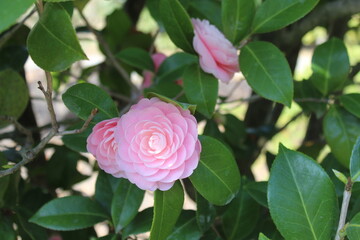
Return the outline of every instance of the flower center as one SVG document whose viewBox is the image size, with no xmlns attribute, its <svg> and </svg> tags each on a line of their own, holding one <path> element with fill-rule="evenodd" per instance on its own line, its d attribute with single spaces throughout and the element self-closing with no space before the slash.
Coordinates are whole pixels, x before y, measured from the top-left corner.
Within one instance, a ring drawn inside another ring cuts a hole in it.
<svg viewBox="0 0 360 240">
<path fill-rule="evenodd" d="M 166 144 L 166 140 L 165 136 L 159 133 L 153 133 L 149 139 L 148 144 L 149 148 L 149 153 L 151 153 L 155 154 L 159 153 L 165 148 Z"/>
</svg>

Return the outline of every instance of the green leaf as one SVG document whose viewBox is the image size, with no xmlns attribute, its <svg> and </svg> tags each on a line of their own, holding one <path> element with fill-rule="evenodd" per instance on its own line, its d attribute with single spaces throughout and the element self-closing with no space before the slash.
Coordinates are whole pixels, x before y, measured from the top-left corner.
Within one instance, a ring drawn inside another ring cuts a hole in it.
<svg viewBox="0 0 360 240">
<path fill-rule="evenodd" d="M 222 26 L 221 21 L 221 3 L 220 1 L 208 0 L 191 0 L 187 9 L 187 11 L 191 17 L 191 18 L 208 19 L 210 23 L 214 25 L 220 30 Z"/>
<path fill-rule="evenodd" d="M 98 175 L 97 178 L 95 186 L 95 195 L 94 197 L 97 202 L 106 210 L 107 210 L 108 214 L 111 215 L 111 206 L 113 197 L 116 190 L 118 186 L 122 180 L 120 178 L 116 178 L 114 177 L 110 174 L 105 173 L 104 171 L 100 170 Z"/>
<path fill-rule="evenodd" d="M 95 116 L 92 122 L 96 123 L 101 121 L 107 119 L 118 117 L 118 112 L 116 106 L 110 96 L 103 90 L 95 85 L 87 83 L 80 83 L 82 84 L 77 84 L 69 88 L 62 96 L 63 101 L 67 108 L 77 115 L 80 119 L 86 120 L 90 115 L 92 110 L 96 108 L 98 109 L 98 113 Z"/>
<path fill-rule="evenodd" d="M 156 77 L 155 82 L 162 83 L 160 82 L 167 81 L 173 81 L 177 80 L 182 77 L 183 73 L 187 66 L 194 63 L 198 62 L 198 58 L 193 55 L 187 53 L 181 52 L 172 55 L 166 58 L 162 64 L 160 66 L 156 74 Z"/>
<path fill-rule="evenodd" d="M 248 83 L 255 92 L 263 97 L 283 104 L 290 107 L 293 96 L 293 81 L 291 71 L 288 63 L 282 52 L 274 45 L 268 42 L 255 41 L 243 47 L 239 58 L 239 62 L 243 73 Z"/>
<path fill-rule="evenodd" d="M 224 0 L 221 2 L 222 6 L 222 14 L 221 12 L 222 19 L 223 31 L 226 37 L 234 44 L 238 44 L 240 40 L 242 40 L 248 33 L 250 29 L 255 13 L 255 4 L 254 0 Z"/>
<path fill-rule="evenodd" d="M 24 79 L 16 72 L 7 68 L 6 70 L 0 72 L 0 115 L 4 115 L 19 118 L 25 110 L 28 103 L 29 97 L 28 89 Z M 0 128 L 3 126 L 8 124 L 8 122 L 0 121 Z"/>
<path fill-rule="evenodd" d="M 86 149 L 88 135 L 89 136 L 91 134 L 92 130 L 95 125 L 91 123 L 90 123 L 86 130 L 81 133 L 75 134 L 63 135 L 62 140 L 65 146 L 74 151 L 81 152 L 87 152 L 87 147 Z M 69 130 L 79 129 L 82 127 L 84 122 L 80 122 L 78 123 L 73 125 L 66 129 Z"/>
<path fill-rule="evenodd" d="M 204 73 L 201 69 L 199 65 L 190 65 L 185 71 L 183 76 L 184 88 L 185 94 L 189 102 L 197 105 L 197 110 L 206 117 L 210 119 L 212 117 L 215 107 L 218 95 L 218 80 L 210 74 Z"/>
<path fill-rule="evenodd" d="M 355 215 L 356 216 L 352 218 L 346 229 L 346 233 L 349 240 L 358 240 L 360 236 L 360 213 L 359 213 Z"/>
<path fill-rule="evenodd" d="M 190 179 L 197 191 L 206 199 L 210 202 L 216 205 L 225 205 L 231 201 L 235 196 L 240 187 L 240 174 L 234 158 L 232 154 L 228 148 L 216 139 L 206 136 L 200 136 L 199 138 L 201 142 L 202 148 L 199 164 L 198 166 L 190 177 Z"/>
<path fill-rule="evenodd" d="M 113 222 L 115 228 L 115 232 L 118 233 L 125 226 L 131 222 L 131 221 L 137 214 L 144 197 L 144 191 L 140 189 L 135 185 L 131 183 L 125 179 L 121 179 L 119 184 L 115 192 L 112 200 L 111 211 Z"/>
<path fill-rule="evenodd" d="M 354 93 L 352 94 L 348 94 L 340 96 L 340 101 L 343 105 L 345 109 L 359 118 L 360 118 L 360 94 Z"/>
<path fill-rule="evenodd" d="M 201 235 L 202 235 L 197 224 L 196 223 L 195 211 L 187 210 L 183 210 L 185 211 L 182 211 L 180 216 L 177 222 L 176 223 L 175 227 L 171 234 L 165 239 L 170 240 L 189 240 L 189 239 L 193 240 L 200 239 Z"/>
<path fill-rule="evenodd" d="M 342 87 L 347 78 L 347 76 L 350 70 L 349 56 L 348 55 L 347 50 L 343 42 L 339 39 L 335 38 L 331 38 L 330 40 L 322 44 L 316 48 L 313 55 L 312 62 L 313 77 L 310 79 L 312 83 L 324 96 L 333 91 L 337 90 Z"/>
<path fill-rule="evenodd" d="M 196 217 L 197 223 L 199 227 L 202 232 L 206 232 L 211 226 L 215 220 L 216 214 L 216 210 L 214 206 L 200 195 L 197 192 L 196 197 L 196 204 L 197 208 L 196 213 Z"/>
<path fill-rule="evenodd" d="M 0 179 L 0 208 L 2 208 L 4 204 L 4 196 L 9 185 L 10 180 L 10 176 L 5 176 L 1 178 Z"/>
<path fill-rule="evenodd" d="M 90 0 L 74 0 L 74 6 L 81 11 L 83 11 L 83 10 L 89 1 Z"/>
<path fill-rule="evenodd" d="M 46 2 L 62 2 L 73 1 L 75 0 L 43 0 Z"/>
<path fill-rule="evenodd" d="M 27 40 L 27 44 L 30 56 L 37 65 L 43 69 L 49 71 L 62 71 L 70 67 L 75 62 L 80 60 L 87 59 L 86 55 L 81 48 L 74 29 L 72 25 L 70 17 L 66 10 L 58 3 L 47 3 L 43 13 L 38 22 L 32 29 Z"/>
<path fill-rule="evenodd" d="M 127 239 L 126 237 L 130 235 L 134 235 L 147 232 L 150 231 L 153 217 L 153 208 L 148 208 L 138 213 L 134 219 L 122 230 L 122 233 L 123 239 Z"/>
<path fill-rule="evenodd" d="M 360 182 L 360 137 L 358 137 L 354 146 L 352 152 L 350 160 L 350 174 L 353 182 Z"/>
<path fill-rule="evenodd" d="M 260 233 L 258 239 L 259 240 L 271 240 L 267 237 L 262 233 Z"/>
<path fill-rule="evenodd" d="M 360 136 L 360 120 L 351 114 L 339 107 L 332 106 L 326 115 L 323 121 L 323 128 L 326 141 L 330 147 L 332 152 L 342 165 L 348 168 L 349 166 L 351 154 L 354 144 L 358 136 Z"/>
<path fill-rule="evenodd" d="M 244 122 L 238 119 L 238 118 L 231 114 L 227 114 L 223 116 L 225 117 L 225 118 L 224 125 L 223 123 L 225 130 L 224 134 L 225 138 L 229 144 L 235 147 L 241 147 L 242 144 L 245 139 L 246 134 L 246 130 Z"/>
<path fill-rule="evenodd" d="M 153 92 L 150 92 L 146 94 L 146 97 L 149 98 L 156 97 L 165 102 L 170 103 L 185 110 L 188 110 L 192 113 L 190 114 L 195 114 L 196 109 L 196 105 L 189 104 L 180 102 L 173 100 L 172 99 L 161 95 Z"/>
<path fill-rule="evenodd" d="M 189 16 L 184 8 L 178 0 L 160 0 L 160 15 L 167 33 L 172 41 L 173 41 L 175 45 L 182 49 L 186 52 L 193 53 L 194 51 L 192 45 L 193 38 L 194 34 L 194 30 Z"/>
<path fill-rule="evenodd" d="M 267 208 L 268 208 L 267 197 L 267 182 L 249 182 L 244 186 L 244 190 L 257 202 L 261 205 Z"/>
<path fill-rule="evenodd" d="M 284 27 L 292 23 L 301 18 L 311 11 L 317 4 L 320 0 L 286 0 L 288 1 L 280 0 L 268 0 L 263 2 L 257 10 L 255 16 L 252 26 L 252 33 L 261 33 L 270 32 Z"/>
<path fill-rule="evenodd" d="M 229 205 L 226 211 L 223 216 L 223 223 L 222 225 L 226 236 L 227 236 L 226 240 L 232 240 L 245 239 L 255 228 L 259 219 L 260 215 L 260 205 L 258 205 L 256 201 L 254 201 L 247 192 L 241 191 L 232 201 Z"/>
<path fill-rule="evenodd" d="M 70 196 L 68 197 L 58 198 L 51 201 L 46 204 L 37 211 L 37 212 L 29 221 L 36 224 L 40 225 L 40 226 L 54 230 L 65 231 L 80 229 L 92 226 L 97 223 L 106 220 L 107 216 L 103 209 L 97 203 L 93 201 L 88 198 L 80 196 Z"/>
<path fill-rule="evenodd" d="M 124 62 L 134 67 L 136 67 L 142 70 L 146 69 L 147 70 L 154 71 L 154 66 L 153 61 L 150 56 L 149 53 L 142 49 L 138 48 L 127 48 L 123 50 L 116 54 L 116 57 L 123 61 Z"/>
<path fill-rule="evenodd" d="M 16 217 L 17 221 L 16 222 L 18 226 L 19 232 L 23 239 L 39 240 L 43 240 L 47 239 L 48 233 L 47 235 L 47 230 L 35 224 L 29 222 L 29 218 L 35 213 L 35 208 L 30 210 L 21 206 L 20 208 L 20 206 L 16 208 Z M 43 200 L 45 199 L 40 199 Z"/>
<path fill-rule="evenodd" d="M 346 185 L 348 181 L 348 180 L 345 175 L 341 172 L 334 169 L 332 169 L 333 172 L 337 179 L 338 179 Z"/>
<path fill-rule="evenodd" d="M 271 216 L 275 224 L 282 235 L 286 239 L 329 240 L 332 233 L 337 215 L 337 201 L 334 186 L 326 172 L 311 158 L 301 153 L 287 149 L 280 144 L 279 152 L 272 166 L 268 186 L 268 202 Z"/>
<path fill-rule="evenodd" d="M 183 188 L 178 180 L 171 189 L 167 191 L 163 191 L 157 190 L 155 191 L 154 210 L 154 216 L 151 228 L 150 235 L 150 239 L 163 240 L 167 238 L 171 234 L 177 220 L 180 215 L 183 205 L 184 199 L 184 195 Z"/>
<path fill-rule="evenodd" d="M 3 0 L 1 1 L 0 2 L 0 14 L 1 18 L 0 25 L 0 33 L 7 29 L 11 25 L 15 22 L 17 18 L 21 16 L 35 1 L 36 0 Z"/>
</svg>

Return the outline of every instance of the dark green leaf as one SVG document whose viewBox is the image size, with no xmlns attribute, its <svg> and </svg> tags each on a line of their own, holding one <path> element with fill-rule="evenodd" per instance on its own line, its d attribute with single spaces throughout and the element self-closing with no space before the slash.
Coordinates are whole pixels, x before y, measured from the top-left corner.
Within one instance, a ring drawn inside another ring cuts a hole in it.
<svg viewBox="0 0 360 240">
<path fill-rule="evenodd" d="M 196 194 L 196 207 L 197 205 L 196 217 L 197 223 L 199 227 L 202 232 L 206 232 L 211 226 L 215 220 L 216 214 L 216 210 L 214 206 L 200 195 L 201 194 Z"/>
<path fill-rule="evenodd" d="M 24 67 L 24 65 L 28 58 L 28 54 L 27 49 L 23 46 L 16 45 L 14 46 L 9 46 L 0 48 L 0 71 L 10 68 L 18 72 L 21 72 Z M 13 41 L 13 39 L 11 39 L 7 41 Z"/>
<path fill-rule="evenodd" d="M 21 116 L 27 105 L 29 99 L 29 95 L 28 91 L 27 86 L 24 79 L 16 72 L 12 70 L 8 69 L 0 72 L 0 115 L 4 115 L 13 117 L 17 118 Z M 8 124 L 8 122 L 0 121 L 0 127 Z"/>
<path fill-rule="evenodd" d="M 36 0 L 2 0 L 0 3 L 0 14 L 1 18 L 0 25 L 0 33 L 7 29 L 7 28 L 15 22 L 17 18 L 21 16 L 35 1 Z"/>
<path fill-rule="evenodd" d="M 350 174 L 353 182 L 360 182 L 360 137 L 358 137 L 356 142 L 353 148 L 350 160 Z"/>
<path fill-rule="evenodd" d="M 239 58 L 239 62 L 243 73 L 247 81 L 254 91 L 263 97 L 283 104 L 290 107 L 293 96 L 293 81 L 291 71 L 288 62 L 280 50 L 272 44 L 268 42 L 255 41 L 243 47 Z"/>
<path fill-rule="evenodd" d="M 130 235 L 134 235 L 147 232 L 150 231 L 151 226 L 153 217 L 153 212 L 154 212 L 153 208 L 148 208 L 138 213 L 136 216 L 122 231 L 123 239 L 127 239 L 125 238 Z"/>
<path fill-rule="evenodd" d="M 262 233 L 260 233 L 259 236 L 258 240 L 271 240 L 267 237 Z"/>
<path fill-rule="evenodd" d="M 340 96 L 340 101 L 343 105 L 345 109 L 359 118 L 360 118 L 360 94 L 354 93 L 352 94 L 348 94 Z"/>
<path fill-rule="evenodd" d="M 160 15 L 167 33 L 174 44 L 185 51 L 190 53 L 194 52 L 192 45 L 193 35 L 194 37 L 194 32 L 192 24 L 189 16 L 182 5 L 178 0 L 160 0 Z"/>
<path fill-rule="evenodd" d="M 150 237 L 152 239 L 161 240 L 165 239 L 171 234 L 177 220 L 180 215 L 183 205 L 184 199 L 184 195 L 183 188 L 178 180 L 171 189 L 167 191 L 163 191 L 157 190 L 155 192 L 154 212 L 154 216 L 151 228 Z"/>
<path fill-rule="evenodd" d="M 199 165 L 198 166 L 190 177 L 190 179 L 197 191 L 206 199 L 210 202 L 216 205 L 224 205 L 230 202 L 235 196 L 240 187 L 240 174 L 237 165 L 233 156 L 227 147 L 217 140 L 213 138 L 205 136 L 200 136 L 199 138 L 201 142 L 202 148 Z"/>
<path fill-rule="evenodd" d="M 184 71 L 187 66 L 191 64 L 195 63 L 199 60 L 195 56 L 187 53 L 179 52 L 181 53 L 176 53 L 165 59 L 163 63 L 161 64 L 157 73 L 156 79 L 155 81 L 160 83 L 163 81 L 173 81 L 177 80 L 182 77 Z"/>
<path fill-rule="evenodd" d="M 277 156 L 271 170 L 268 186 L 268 202 L 271 215 L 277 227 L 285 239 L 302 239 L 329 240 L 337 217 L 337 201 L 334 186 L 326 172 L 312 159 L 305 155 L 288 149 L 281 145 Z"/>
<path fill-rule="evenodd" d="M 58 198 L 53 200 L 44 205 L 29 221 L 36 224 L 40 225 L 40 226 L 54 230 L 61 230 L 66 231 L 80 229 L 92 226 L 97 223 L 106 220 L 107 216 L 102 207 L 95 202 L 87 198 L 80 196 L 68 196 L 70 197 Z"/>
<path fill-rule="evenodd" d="M 62 2 L 73 1 L 75 0 L 43 0 L 46 2 Z"/>
<path fill-rule="evenodd" d="M 189 5 L 187 11 L 191 17 L 191 18 L 208 19 L 210 23 L 214 25 L 220 30 L 222 26 L 221 21 L 221 5 L 220 1 L 208 0 L 191 0 L 190 2 L 189 0 Z"/>
<path fill-rule="evenodd" d="M 10 177 L 11 176 L 5 176 L 1 178 L 0 179 L 0 208 L 2 208 L 4 204 L 4 200 L 3 199 L 7 189 L 9 185 Z"/>
<path fill-rule="evenodd" d="M 185 94 L 190 103 L 197 105 L 197 111 L 198 111 L 205 116 L 210 119 L 212 116 L 215 109 L 216 102 L 218 94 L 218 80 L 210 74 L 204 73 L 201 69 L 199 65 L 190 65 L 185 71 L 183 77 Z"/>
<path fill-rule="evenodd" d="M 234 44 L 238 44 L 240 40 L 244 38 L 249 31 L 255 14 L 255 4 L 254 0 L 224 0 L 220 3 L 222 3 L 222 15 L 221 13 L 222 19 L 223 31 L 226 37 Z"/>
<path fill-rule="evenodd" d="M 95 85 L 87 83 L 80 83 L 82 84 L 77 84 L 69 88 L 62 96 L 65 105 L 74 113 L 79 117 L 84 120 L 88 118 L 92 110 L 96 108 L 98 109 L 98 113 L 94 116 L 93 122 L 96 123 L 101 121 L 107 119 L 118 117 L 118 112 L 116 106 L 111 98 L 106 92 Z"/>
<path fill-rule="evenodd" d="M 225 138 L 229 144 L 235 147 L 240 147 L 244 140 L 246 135 L 244 122 L 238 119 L 238 118 L 231 114 L 227 114 L 225 115 L 225 119 L 224 126 L 225 130 L 224 134 Z"/>
<path fill-rule="evenodd" d="M 74 62 L 85 59 L 87 58 L 80 45 L 72 25 L 70 17 L 66 10 L 58 3 L 47 3 L 43 12 L 37 24 L 34 26 L 29 35 L 27 43 L 30 56 L 37 65 L 47 71 L 62 71 L 70 67 Z"/>
<path fill-rule="evenodd" d="M 268 207 L 267 198 L 267 182 L 249 182 L 244 186 L 244 190 L 257 202 L 263 206 L 267 208 Z"/>
<path fill-rule="evenodd" d="M 360 213 L 358 213 L 350 222 L 346 229 L 346 233 L 349 240 L 358 240 L 360 237 Z"/>
<path fill-rule="evenodd" d="M 15 230 L 14 230 L 12 225 L 13 225 L 11 221 L 6 217 L 1 214 L 0 215 L 0 235 L 2 240 L 15 240 L 17 239 Z"/>
<path fill-rule="evenodd" d="M 252 197 L 248 193 L 242 189 L 233 200 L 232 200 L 223 216 L 223 224 L 222 224 L 227 240 L 237 240 L 244 239 L 253 231 L 257 224 L 259 218 L 260 210 L 260 205 L 258 205 L 256 201 L 253 201 Z"/>
<path fill-rule="evenodd" d="M 16 210 L 16 217 L 18 226 L 20 231 L 19 231 L 21 236 L 22 234 L 22 239 L 26 239 L 30 238 L 32 240 L 44 240 L 48 239 L 48 235 L 46 229 L 43 228 L 35 224 L 29 222 L 29 218 L 36 212 L 31 210 L 33 210 L 34 209 L 29 210 L 22 207 L 18 207 Z M 23 236 L 25 235 L 26 237 Z"/>
<path fill-rule="evenodd" d="M 86 149 L 87 142 L 86 142 L 88 137 L 91 133 L 93 128 L 95 125 L 91 123 L 90 123 L 86 130 L 81 133 L 75 134 L 63 135 L 62 140 L 65 146 L 74 151 L 83 152 L 87 152 L 87 147 Z M 79 123 L 73 125 L 69 128 L 66 130 L 70 130 L 79 129 L 83 126 L 83 122 L 79 122 Z"/>
<path fill-rule="evenodd" d="M 286 0 L 288 1 L 280 0 L 267 0 L 262 3 L 256 12 L 254 21 L 252 27 L 252 33 L 261 33 L 270 32 L 279 29 L 288 25 L 292 23 L 301 18 L 313 9 L 317 4 L 320 0 Z"/>
<path fill-rule="evenodd" d="M 343 42 L 339 39 L 335 38 L 331 38 L 330 40 L 319 46 L 315 49 L 314 54 L 312 59 L 312 63 L 313 77 L 310 79 L 315 87 L 325 96 L 329 93 L 342 87 L 345 81 L 350 70 L 349 56 L 348 56 L 346 47 Z"/>
<path fill-rule="evenodd" d="M 113 177 L 112 175 L 108 174 L 101 170 L 100 170 L 98 175 L 97 178 L 95 186 L 95 196 L 94 196 L 98 203 L 103 206 L 103 208 L 107 210 L 108 214 L 111 215 L 111 207 L 113 196 L 118 186 L 122 180 L 118 178 Z"/>
<path fill-rule="evenodd" d="M 168 240 L 190 240 L 188 239 L 195 240 L 200 239 L 201 235 L 202 235 L 196 223 L 195 211 L 185 210 L 183 211 L 182 211 L 180 216 L 176 224 L 174 229 L 167 239 Z"/>
<path fill-rule="evenodd" d="M 125 226 L 130 223 L 133 218 L 135 217 L 142 202 L 144 197 L 144 191 L 140 189 L 135 185 L 131 183 L 125 179 L 120 179 L 120 182 L 115 192 L 114 191 L 114 196 L 112 200 L 111 211 L 113 222 L 115 228 L 115 232 L 118 233 Z"/>
<path fill-rule="evenodd" d="M 136 67 L 142 70 L 147 70 L 154 71 L 154 65 L 152 60 L 148 52 L 139 48 L 127 48 L 123 50 L 116 54 L 116 57 L 123 61 L 124 62 L 134 67 Z"/>
<path fill-rule="evenodd" d="M 349 166 L 351 154 L 354 144 L 358 136 L 360 136 L 360 120 L 351 114 L 344 110 L 338 107 L 332 106 L 326 115 L 323 121 L 323 125 L 325 138 L 327 142 L 330 147 L 333 154 L 340 162 L 344 166 L 348 168 Z"/>
<path fill-rule="evenodd" d="M 170 103 L 185 110 L 188 110 L 192 113 L 190 114 L 195 114 L 196 106 L 191 104 L 183 103 L 173 100 L 169 98 L 153 92 L 150 92 L 145 95 L 149 98 L 156 97 L 165 102 Z"/>
</svg>

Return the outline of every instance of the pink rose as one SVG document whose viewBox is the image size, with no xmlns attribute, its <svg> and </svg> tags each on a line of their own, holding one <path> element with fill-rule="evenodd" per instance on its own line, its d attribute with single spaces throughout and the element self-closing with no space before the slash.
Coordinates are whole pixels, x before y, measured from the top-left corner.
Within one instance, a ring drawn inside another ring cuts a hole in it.
<svg viewBox="0 0 360 240">
<path fill-rule="evenodd" d="M 156 73 L 158 70 L 163 61 L 166 59 L 166 55 L 165 55 L 161 53 L 156 53 L 152 55 L 152 59 L 154 64 L 154 72 Z M 143 75 L 144 79 L 143 82 L 143 87 L 145 88 L 149 87 L 152 83 L 153 77 L 154 77 L 154 73 L 150 71 L 144 71 Z"/>
<path fill-rule="evenodd" d="M 115 130 L 119 120 L 119 118 L 112 118 L 114 119 L 105 120 L 96 124 L 91 133 L 87 139 L 87 150 L 94 155 L 98 162 L 99 167 L 104 170 L 104 171 L 117 177 L 124 177 L 123 173 L 116 163 L 116 158 L 115 158 L 118 147 L 114 137 Z"/>
<path fill-rule="evenodd" d="M 230 41 L 226 39 L 224 35 L 213 25 L 211 25 L 208 20 L 191 19 L 194 26 L 194 33 L 193 44 L 195 51 L 199 54 L 200 58 L 200 65 L 204 72 L 213 74 L 217 78 L 224 82 L 224 83 L 228 83 L 233 77 L 234 73 L 239 71 L 237 51 Z"/>
<path fill-rule="evenodd" d="M 116 161 L 119 167 L 129 181 L 137 185 L 141 189 L 153 191 L 157 189 L 164 191 L 170 189 L 176 180 L 185 178 L 190 176 L 198 164 L 201 150 L 201 145 L 198 139 L 197 126 L 197 120 L 191 115 L 189 110 L 184 110 L 169 103 L 162 102 L 157 98 L 143 99 L 136 104 L 132 106 L 128 113 L 122 116 L 116 128 L 115 135 L 118 146 Z"/>
</svg>

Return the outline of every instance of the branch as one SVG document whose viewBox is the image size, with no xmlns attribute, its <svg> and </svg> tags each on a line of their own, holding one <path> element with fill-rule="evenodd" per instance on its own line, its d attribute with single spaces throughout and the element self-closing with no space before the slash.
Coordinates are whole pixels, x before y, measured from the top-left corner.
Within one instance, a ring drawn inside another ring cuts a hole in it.
<svg viewBox="0 0 360 240">
<path fill-rule="evenodd" d="M 351 178 L 349 176 L 347 184 L 345 185 L 345 189 L 344 191 L 342 204 L 339 222 L 338 228 L 336 234 L 335 240 L 339 240 L 343 239 L 342 234 L 343 230 L 344 231 L 343 227 L 344 229 L 347 214 L 349 203 L 350 202 L 351 194 L 353 183 L 351 180 Z"/>
<path fill-rule="evenodd" d="M 78 134 L 84 132 L 87 128 L 95 116 L 98 112 L 98 109 L 96 108 L 92 110 L 91 113 L 80 129 L 71 130 L 67 131 L 60 132 L 56 135 L 61 135 Z"/>
<path fill-rule="evenodd" d="M 139 94 L 139 91 L 137 87 L 133 84 L 128 73 L 126 71 L 119 63 L 113 54 L 108 44 L 98 31 L 93 28 L 84 15 L 81 10 L 77 9 L 81 17 L 85 23 L 87 27 L 95 36 L 99 43 L 103 48 L 105 52 L 105 55 L 109 58 L 110 62 L 117 71 L 125 80 L 128 83 L 132 90 L 132 97 L 136 99 Z"/>
<path fill-rule="evenodd" d="M 1 116 L 0 114 L 0 120 L 9 122 L 13 124 L 18 131 L 26 136 L 26 142 L 25 146 L 29 146 L 29 147 L 34 143 L 33 139 L 32 132 L 24 127 L 23 125 L 18 122 L 16 118 L 9 116 Z"/>
<path fill-rule="evenodd" d="M 50 73 L 45 71 L 46 76 L 47 80 L 47 88 L 46 92 L 45 90 L 41 82 L 42 81 L 38 81 L 38 87 L 43 93 L 44 94 L 51 120 L 52 128 L 57 132 L 59 127 L 56 119 L 56 115 L 54 109 L 52 101 L 52 79 Z"/>
<path fill-rule="evenodd" d="M 290 30 L 285 28 L 281 33 L 280 38 L 284 40 L 285 43 L 293 44 L 293 42 L 299 41 L 304 34 L 311 30 L 316 26 L 323 25 L 329 22 L 335 21 L 340 18 L 353 15 L 360 12 L 360 0 L 336 0 L 338 1 L 329 2 L 318 8 L 313 11 L 302 20 L 292 25 Z"/>
</svg>

